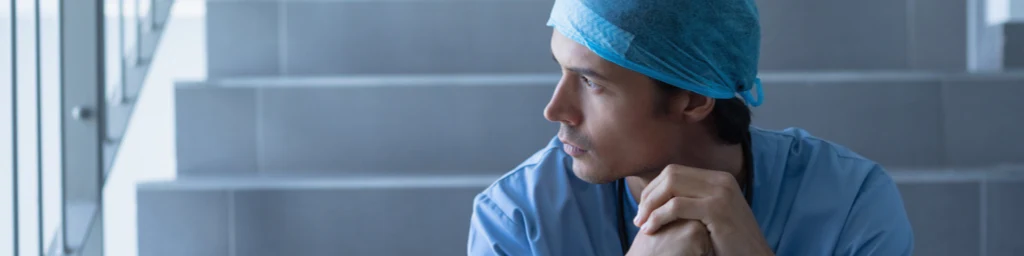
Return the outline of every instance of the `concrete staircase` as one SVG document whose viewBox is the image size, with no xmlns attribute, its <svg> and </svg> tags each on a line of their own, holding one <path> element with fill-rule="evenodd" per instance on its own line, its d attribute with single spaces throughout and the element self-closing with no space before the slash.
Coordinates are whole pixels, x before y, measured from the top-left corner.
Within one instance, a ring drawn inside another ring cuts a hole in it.
<svg viewBox="0 0 1024 256">
<path fill-rule="evenodd" d="M 139 255 L 464 255 L 472 196 L 544 145 L 558 128 L 540 115 L 559 76 L 547 46 L 551 30 L 544 26 L 552 0 L 435 0 L 389 1 L 304 0 L 252 1 L 207 0 L 208 81 L 180 82 L 176 90 L 178 181 L 138 184 Z M 775 129 L 797 126 L 847 146 L 887 166 L 899 184 L 917 235 L 917 255 L 1015 255 L 1024 249 L 1017 241 L 1024 237 L 1024 208 L 1012 202 L 1024 194 L 1024 157 L 1024 116 L 1016 109 L 1024 109 L 1024 73 L 968 73 L 982 68 L 1002 69 L 1002 58 L 987 58 L 972 48 L 989 41 L 968 36 L 986 29 L 965 10 L 978 2 L 961 0 L 891 1 L 783 0 L 759 1 L 764 35 L 761 64 L 767 102 L 755 110 L 755 125 Z"/>
</svg>

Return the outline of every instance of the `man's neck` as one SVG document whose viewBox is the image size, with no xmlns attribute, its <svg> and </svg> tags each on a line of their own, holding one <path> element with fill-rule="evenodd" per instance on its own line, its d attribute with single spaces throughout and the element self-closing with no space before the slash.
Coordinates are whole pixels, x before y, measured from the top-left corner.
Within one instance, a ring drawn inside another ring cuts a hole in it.
<svg viewBox="0 0 1024 256">
<path fill-rule="evenodd" d="M 729 145 L 718 144 L 709 147 L 693 157 L 686 163 L 674 163 L 678 164 L 701 169 L 727 172 L 736 177 L 737 182 L 742 181 L 746 175 L 744 168 L 744 153 L 741 144 Z M 626 177 L 626 180 L 631 194 L 638 203 L 642 192 L 650 182 L 656 178 L 663 170 L 659 169 L 654 171 Z"/>
</svg>

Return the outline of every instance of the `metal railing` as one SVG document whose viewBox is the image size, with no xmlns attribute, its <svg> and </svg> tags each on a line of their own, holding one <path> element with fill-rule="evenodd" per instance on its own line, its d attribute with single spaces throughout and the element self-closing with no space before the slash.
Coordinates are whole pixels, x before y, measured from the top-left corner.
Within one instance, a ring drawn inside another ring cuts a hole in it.
<svg viewBox="0 0 1024 256">
<path fill-rule="evenodd" d="M 36 251 L 45 255 L 103 255 L 103 240 L 102 192 L 134 108 L 170 15 L 173 0 L 13 0 L 0 9 L 10 8 L 10 35 L 0 35 L 10 39 L 11 141 L 12 233 L 13 247 L 0 249 L 0 254 L 27 255 Z M 43 175 L 44 149 L 51 149 L 43 140 L 44 124 L 59 127 L 59 177 L 58 185 L 48 184 L 50 178 Z M 60 219 L 56 223 L 56 233 L 44 229 L 44 189 L 60 195 L 59 210 Z M 48 103 L 42 99 L 44 80 L 57 82 L 54 102 Z M 31 132 L 17 130 L 19 119 L 24 123 L 34 123 L 36 137 L 32 140 L 23 138 Z M 44 108 L 58 110 L 52 123 L 43 121 Z M 35 106 L 29 106 L 24 94 L 35 89 Z M 38 214 L 36 223 L 25 223 L 33 213 Z M 30 186 L 34 182 L 37 190 L 19 189 L 19 185 Z M 34 28 L 19 26 L 19 22 L 34 22 Z M 26 194 L 34 194 L 36 201 L 20 199 Z M 39 29 L 53 18 L 52 28 Z M 40 67 L 43 62 L 54 64 L 51 69 Z M 33 156 L 35 161 L 16 161 Z M 22 38 L 33 43 L 17 44 Z M 44 71 L 55 70 L 54 74 L 44 75 Z M 50 46 L 42 46 L 42 42 L 53 42 Z M 34 50 L 34 56 L 24 54 Z M 41 39 L 44 34 L 54 36 Z M 40 17 L 48 17 L 42 23 Z"/>
</svg>

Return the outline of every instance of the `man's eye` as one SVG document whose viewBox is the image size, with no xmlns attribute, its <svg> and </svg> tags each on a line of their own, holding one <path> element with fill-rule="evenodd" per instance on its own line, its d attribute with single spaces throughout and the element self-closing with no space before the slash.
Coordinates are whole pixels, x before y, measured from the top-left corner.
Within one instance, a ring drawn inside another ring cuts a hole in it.
<svg viewBox="0 0 1024 256">
<path fill-rule="evenodd" d="M 599 86 L 590 80 L 585 77 L 581 76 L 581 81 L 585 83 L 586 84 L 588 88 L 595 89 L 599 87 Z"/>
</svg>

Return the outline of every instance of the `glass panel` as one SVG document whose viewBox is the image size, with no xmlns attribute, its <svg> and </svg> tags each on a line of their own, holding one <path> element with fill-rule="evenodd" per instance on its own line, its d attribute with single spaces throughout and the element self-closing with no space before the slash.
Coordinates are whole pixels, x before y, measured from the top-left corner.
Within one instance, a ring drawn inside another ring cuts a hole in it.
<svg viewBox="0 0 1024 256">
<path fill-rule="evenodd" d="M 7 2 L 2 2 L 0 6 L 0 256 L 14 256 L 14 237 L 13 233 L 14 225 L 13 174 L 12 125 L 12 99 L 11 92 L 13 83 L 12 79 L 11 50 L 12 35 L 11 26 L 11 5 Z"/>
<path fill-rule="evenodd" d="M 105 63 L 98 50 L 105 46 L 101 42 L 105 35 L 100 29 L 104 25 L 103 16 L 104 11 L 103 0 L 76 0 L 74 1 L 60 1 L 61 17 L 61 52 L 74 54 L 61 54 L 61 79 L 70 83 L 61 85 L 62 123 L 61 131 L 63 166 L 62 171 L 63 179 L 64 222 L 62 226 L 65 246 L 72 251 L 79 250 L 85 241 L 89 226 L 100 205 L 99 196 L 101 183 L 100 156 L 100 126 L 96 117 L 102 102 L 96 102 L 103 99 L 102 90 L 106 84 L 102 79 Z"/>
<path fill-rule="evenodd" d="M 37 106 L 38 70 L 35 0 L 16 0 L 16 30 L 15 34 L 16 52 L 16 71 L 17 101 L 17 165 L 17 170 L 18 195 L 18 227 L 19 255 L 30 256 L 41 255 L 39 198 L 38 139 L 38 110 Z"/>
<path fill-rule="evenodd" d="M 106 54 L 105 66 L 106 72 L 106 97 L 108 104 L 115 104 L 119 103 L 122 93 L 121 86 L 123 69 L 121 43 L 121 27 L 120 4 L 122 0 L 104 0 L 104 22 L 106 38 L 105 54 Z"/>
<path fill-rule="evenodd" d="M 122 43 L 125 44 L 123 48 L 124 52 L 123 56 L 126 56 L 126 65 L 134 65 L 136 62 L 138 39 L 138 18 L 136 6 L 140 0 L 119 0 L 123 2 L 122 14 L 124 18 L 124 29 L 123 31 L 124 35 Z"/>
<path fill-rule="evenodd" d="M 139 12 L 138 16 L 140 20 L 139 24 L 142 26 L 140 30 L 144 33 L 150 32 L 152 27 L 152 19 L 153 11 L 152 0 L 137 0 L 138 8 L 139 8 Z"/>
<path fill-rule="evenodd" d="M 40 27 L 41 81 L 42 141 L 43 230 L 44 248 L 54 248 L 62 221 L 61 214 L 63 207 L 61 189 L 61 140 L 60 85 L 60 79 L 59 10 L 59 0 L 40 0 Z"/>
</svg>

